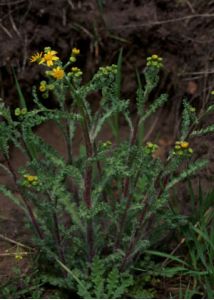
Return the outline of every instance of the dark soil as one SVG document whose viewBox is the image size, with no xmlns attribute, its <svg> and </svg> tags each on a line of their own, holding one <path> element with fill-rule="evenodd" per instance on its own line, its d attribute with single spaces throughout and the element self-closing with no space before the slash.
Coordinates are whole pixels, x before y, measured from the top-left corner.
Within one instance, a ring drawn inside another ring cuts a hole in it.
<svg viewBox="0 0 214 300">
<path fill-rule="evenodd" d="M 41 74 L 38 67 L 29 63 L 29 58 L 35 51 L 40 51 L 46 46 L 50 46 L 58 51 L 63 60 L 69 57 L 72 47 L 77 46 L 82 52 L 78 63 L 84 72 L 84 80 L 88 80 L 98 67 L 116 62 L 120 47 L 123 47 L 123 96 L 132 100 L 133 116 L 135 112 L 135 91 L 136 83 L 135 72 L 137 68 L 141 74 L 145 66 L 146 57 L 151 54 L 156 53 L 164 58 L 165 70 L 162 74 L 160 88 L 156 92 L 166 91 L 170 97 L 169 103 L 152 119 L 147 122 L 147 139 L 156 140 L 160 146 L 159 156 L 164 158 L 165 153 L 175 140 L 182 104 L 182 98 L 187 97 L 198 110 L 207 103 L 209 91 L 214 88 L 214 1 L 210 0 L 120 0 L 90 0 L 86 1 L 76 0 L 0 0 L 0 97 L 14 109 L 19 103 L 12 72 L 14 68 L 30 108 L 33 105 L 31 101 L 31 86 L 41 81 Z M 0 197 L 0 233 L 17 241 L 25 242 L 27 238 L 26 231 L 23 225 L 23 214 L 16 206 L 3 197 Z M 214 172 L 214 149 L 213 138 L 208 136 L 202 139 L 192 141 L 197 156 L 209 158 L 211 162 L 207 169 L 202 171 L 195 180 L 201 179 L 204 189 L 211 189 Z M 59 133 L 51 122 L 39 129 L 40 134 L 48 141 L 56 146 L 61 153 L 65 155 L 64 142 L 59 140 Z M 14 258 L 0 257 L 0 280 L 11 275 L 11 268 L 14 264 Z M 17 151 L 13 151 L 12 164 L 16 168 L 22 164 L 24 158 Z M 0 170 L 0 182 L 14 188 L 12 181 Z M 0 255 L 11 246 L 5 241 L 0 239 Z M 106 130 L 102 135 L 102 139 L 111 139 L 110 133 Z M 125 127 L 121 123 L 121 134 L 125 135 Z M 180 196 L 185 197 L 186 191 L 181 188 Z M 50 101 L 50 105 L 54 107 L 54 102 Z M 214 121 L 212 116 L 208 122 Z"/>
</svg>

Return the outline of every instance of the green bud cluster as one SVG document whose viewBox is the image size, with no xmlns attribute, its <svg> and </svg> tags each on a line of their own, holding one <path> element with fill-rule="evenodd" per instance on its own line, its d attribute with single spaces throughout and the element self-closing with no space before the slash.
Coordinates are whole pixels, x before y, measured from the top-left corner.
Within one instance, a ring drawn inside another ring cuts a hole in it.
<svg viewBox="0 0 214 300">
<path fill-rule="evenodd" d="M 15 116 L 22 116 L 26 114 L 27 113 L 27 109 L 25 108 L 16 108 L 14 112 Z"/>
<path fill-rule="evenodd" d="M 51 47 L 45 47 L 44 50 L 45 54 L 46 53 L 52 50 Z"/>
<path fill-rule="evenodd" d="M 71 70 L 72 71 L 68 73 L 68 76 L 71 77 L 78 78 L 82 76 L 83 72 L 77 67 L 72 67 Z"/>
<path fill-rule="evenodd" d="M 191 113 L 195 113 L 196 112 L 196 108 L 192 106 L 189 106 L 189 110 Z"/>
<path fill-rule="evenodd" d="M 105 150 L 109 148 L 110 146 L 111 148 L 112 142 L 110 141 L 107 141 L 103 142 L 100 146 L 100 150 Z"/>
<path fill-rule="evenodd" d="M 37 181 L 39 180 L 37 176 L 32 175 L 28 174 L 24 174 L 24 179 L 22 183 L 22 185 L 27 187 L 34 186 L 38 185 L 39 182 Z"/>
<path fill-rule="evenodd" d="M 72 63 L 76 62 L 76 55 L 77 57 L 80 53 L 80 50 L 77 48 L 73 48 L 72 51 L 71 57 L 69 59 L 70 62 Z"/>
<path fill-rule="evenodd" d="M 98 72 L 101 76 L 102 75 L 117 74 L 117 65 L 113 64 L 114 65 L 104 67 L 100 67 Z"/>
<path fill-rule="evenodd" d="M 146 147 L 145 146 L 146 151 L 148 154 L 152 154 L 158 149 L 158 145 L 156 144 L 150 143 L 152 142 L 147 142 Z"/>
<path fill-rule="evenodd" d="M 163 62 L 162 64 L 163 59 L 157 55 L 156 54 L 152 55 L 153 56 L 147 58 L 147 67 L 154 67 L 158 69 L 162 68 L 163 66 Z"/>
<path fill-rule="evenodd" d="M 189 143 L 185 141 L 176 141 L 173 152 L 173 155 L 182 156 L 191 156 L 193 152 L 193 149 L 189 147 Z"/>
</svg>

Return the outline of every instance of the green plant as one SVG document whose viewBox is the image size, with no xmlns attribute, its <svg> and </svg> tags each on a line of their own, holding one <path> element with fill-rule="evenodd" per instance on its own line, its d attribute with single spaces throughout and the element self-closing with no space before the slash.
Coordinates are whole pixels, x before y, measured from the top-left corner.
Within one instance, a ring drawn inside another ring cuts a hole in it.
<svg viewBox="0 0 214 300">
<path fill-rule="evenodd" d="M 213 287 L 214 275 L 213 265 L 214 257 L 214 211 L 213 207 L 214 201 L 214 193 L 212 192 L 206 194 L 202 192 L 201 186 L 199 185 L 198 197 L 190 187 L 191 192 L 191 196 L 193 203 L 194 213 L 189 219 L 188 226 L 182 227 L 182 233 L 185 238 L 185 245 L 188 249 L 186 257 L 186 261 L 191 265 L 193 270 L 189 271 L 189 275 L 192 288 L 204 297 L 204 296 L 210 299 L 214 297 L 214 291 Z"/>
<path fill-rule="evenodd" d="M 30 274 L 22 274 L 21 270 L 19 268 L 15 268 L 13 277 L 8 280 L 4 283 L 0 285 L 0 296 L 5 299 L 14 298 L 18 299 L 29 298 L 35 298 L 37 299 L 42 298 L 45 291 L 44 286 L 46 282 L 43 278 L 39 276 L 38 271 L 39 270 L 31 271 Z M 57 296 L 55 292 L 54 297 L 54 298 Z M 51 297 L 51 293 L 50 292 L 49 297 Z"/>
<path fill-rule="evenodd" d="M 157 256 L 165 259 L 154 268 L 152 274 L 167 278 L 176 278 L 175 289 L 179 294 L 175 294 L 175 298 L 184 299 L 191 299 L 196 297 L 213 299 L 214 293 L 213 284 L 214 277 L 213 267 L 214 251 L 214 233 L 213 229 L 214 215 L 213 203 L 214 199 L 214 192 L 205 193 L 203 192 L 199 183 L 199 189 L 197 195 L 193 190 L 192 185 L 189 181 L 189 189 L 192 206 L 194 213 L 190 214 L 185 223 L 178 229 L 181 237 L 180 243 L 175 247 L 173 251 L 169 254 L 158 251 L 147 250 L 146 253 L 151 256 Z M 143 272 L 143 268 L 139 270 Z"/>
<path fill-rule="evenodd" d="M 187 179 L 207 164 L 206 160 L 194 161 L 192 149 L 187 141 L 192 135 L 203 134 L 201 130 L 197 131 L 198 122 L 205 112 L 200 112 L 198 116 L 187 100 L 185 100 L 180 135 L 174 147 L 169 153 L 165 162 L 154 155 L 158 145 L 151 143 L 143 144 L 144 122 L 167 101 L 167 95 L 163 94 L 151 102 L 147 101 L 159 82 L 159 71 L 163 66 L 162 59 L 155 54 L 148 59 L 144 74 L 145 78 L 144 88 L 139 75 L 136 95 L 137 109 L 137 117 L 132 119 L 129 112 L 129 100 L 121 99 L 120 90 L 121 74 L 117 74 L 122 60 L 122 51 L 117 65 L 100 67 L 89 83 L 82 83 L 83 72 L 78 67 L 71 67 L 76 60 L 80 50 L 74 48 L 69 60 L 65 65 L 59 58 L 56 51 L 46 47 L 43 52 L 33 55 L 31 61 L 42 65 L 45 69 L 45 80 L 41 81 L 39 88 L 33 87 L 33 100 L 36 108 L 29 111 L 17 80 L 16 83 L 20 98 L 20 107 L 13 112 L 2 102 L 0 109 L 2 120 L 0 124 L 0 147 L 7 164 L 2 166 L 14 180 L 19 197 L 5 186 L 0 185 L 0 191 L 23 209 L 29 218 L 34 235 L 33 242 L 41 251 L 41 257 L 54 265 L 52 272 L 57 278 L 60 269 L 64 278 L 58 281 L 59 285 L 77 291 L 81 296 L 122 297 L 132 283 L 133 267 L 138 263 L 144 253 L 162 237 L 166 229 L 174 228 L 179 224 L 181 217 L 175 217 L 168 206 L 169 190 L 179 182 Z M 67 145 L 67 157 L 63 159 L 57 151 L 36 134 L 35 128 L 50 120 L 54 121 L 60 129 Z M 27 163 L 16 174 L 10 162 L 10 149 L 13 144 L 27 156 Z M 104 125 L 110 125 L 116 141 L 102 141 L 99 137 Z M 94 113 L 87 97 L 95 92 L 100 92 L 100 108 Z M 126 119 L 129 138 L 122 142 L 120 138 L 119 117 Z M 80 146 L 78 155 L 74 154 L 73 141 L 80 127 L 85 144 Z M 56 100 L 58 108 L 48 109 L 45 104 L 50 96 Z"/>
</svg>

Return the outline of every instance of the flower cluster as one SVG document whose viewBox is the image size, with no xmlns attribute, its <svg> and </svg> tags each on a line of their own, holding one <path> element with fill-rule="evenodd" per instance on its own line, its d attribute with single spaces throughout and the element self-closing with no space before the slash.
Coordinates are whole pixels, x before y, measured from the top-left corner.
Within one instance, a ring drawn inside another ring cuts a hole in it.
<svg viewBox="0 0 214 300">
<path fill-rule="evenodd" d="M 34 186 L 38 184 L 38 177 L 33 175 L 28 174 L 24 174 L 24 180 L 23 185 L 30 187 L 28 186 Z"/>
<path fill-rule="evenodd" d="M 147 58 L 147 67 L 151 67 L 151 66 L 156 68 L 159 69 L 163 67 L 163 62 L 162 64 L 163 59 L 157 55 L 155 54 L 153 55 L 152 56 Z"/>
<path fill-rule="evenodd" d="M 55 54 L 57 54 L 57 51 L 51 50 L 51 48 L 50 47 L 46 47 L 44 50 L 44 52 L 38 52 L 31 56 L 30 61 L 31 62 L 37 62 L 39 64 L 44 64 L 50 67 L 54 65 L 54 62 L 59 60 L 59 57 Z"/>
<path fill-rule="evenodd" d="M 156 144 L 150 143 L 152 142 L 147 142 L 146 145 L 145 150 L 146 148 L 146 152 L 149 154 L 153 154 L 158 148 L 158 145 Z"/>
<path fill-rule="evenodd" d="M 19 116 L 17 117 L 22 116 L 23 116 L 27 113 L 27 109 L 25 108 L 16 108 L 14 112 L 15 116 Z"/>
<path fill-rule="evenodd" d="M 73 67 L 71 68 L 71 72 L 65 73 L 65 69 L 72 63 L 76 62 L 76 57 L 80 54 L 80 50 L 76 48 L 72 48 L 72 53 L 69 62 L 64 66 L 63 67 L 62 62 L 60 59 L 57 55 L 57 51 L 53 50 L 49 47 L 45 47 L 43 52 L 38 52 L 31 56 L 30 61 L 33 62 L 44 65 L 51 68 L 45 71 L 45 75 L 50 79 L 54 79 L 57 81 L 61 81 L 66 75 L 75 79 L 80 78 L 82 75 L 82 71 L 77 67 Z M 54 90 L 56 81 L 51 81 L 49 85 L 45 80 L 44 80 L 40 82 L 39 90 L 44 94 L 42 94 L 43 98 L 48 98 L 48 91 L 50 90 Z"/>
<path fill-rule="evenodd" d="M 183 156 L 190 156 L 193 152 L 192 148 L 189 147 L 189 142 L 185 141 L 176 141 L 173 152 L 174 155 Z"/>
</svg>

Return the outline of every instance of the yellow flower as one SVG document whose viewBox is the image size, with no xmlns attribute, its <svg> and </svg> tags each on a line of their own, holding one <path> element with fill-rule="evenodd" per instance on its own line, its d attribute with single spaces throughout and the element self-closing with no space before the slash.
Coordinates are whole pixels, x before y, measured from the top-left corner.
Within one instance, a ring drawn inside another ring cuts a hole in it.
<svg viewBox="0 0 214 300">
<path fill-rule="evenodd" d="M 57 66 L 59 67 L 54 68 L 51 73 L 52 76 L 58 80 L 61 80 L 64 76 L 65 75 L 64 71 L 61 67 Z"/>
<path fill-rule="evenodd" d="M 189 143 L 185 141 L 182 141 L 181 144 L 180 144 L 183 149 L 187 149 L 189 147 Z"/>
<path fill-rule="evenodd" d="M 73 48 L 72 51 L 72 55 L 79 55 L 80 54 L 80 50 L 76 48 Z"/>
<path fill-rule="evenodd" d="M 28 181 L 30 182 L 34 181 L 34 176 L 30 175 L 28 175 L 27 178 Z"/>
<path fill-rule="evenodd" d="M 42 58 L 43 52 L 39 52 L 35 53 L 35 54 L 31 56 L 30 61 L 31 63 L 36 62 L 40 62 Z"/>
<path fill-rule="evenodd" d="M 47 50 L 47 54 L 46 52 L 40 61 L 39 64 L 46 63 L 48 67 L 49 65 L 49 67 L 52 66 L 53 66 L 54 62 L 55 61 L 59 60 L 59 57 L 56 56 L 57 52 L 58 51 L 50 50 L 48 52 Z"/>
</svg>

